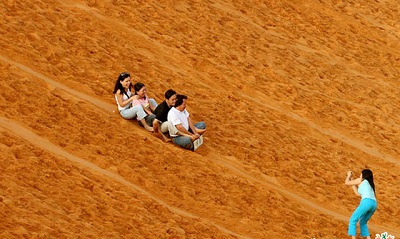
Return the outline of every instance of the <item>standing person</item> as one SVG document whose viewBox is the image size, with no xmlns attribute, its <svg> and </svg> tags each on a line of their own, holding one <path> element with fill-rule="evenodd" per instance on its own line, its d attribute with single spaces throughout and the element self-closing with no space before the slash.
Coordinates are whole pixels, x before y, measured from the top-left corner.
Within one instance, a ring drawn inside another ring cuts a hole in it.
<svg viewBox="0 0 400 239">
<path fill-rule="evenodd" d="M 206 127 L 205 122 L 199 122 L 194 124 L 191 119 L 189 113 L 186 109 L 187 96 L 178 94 L 176 97 L 176 101 L 175 106 L 171 108 L 171 109 L 168 113 L 167 119 L 175 126 L 178 131 L 176 133 L 169 131 L 172 138 L 173 143 L 182 147 L 186 149 L 193 149 L 194 145 L 193 146 L 193 141 L 199 138 L 201 134 L 205 133 Z"/>
<path fill-rule="evenodd" d="M 122 72 L 118 77 L 115 83 L 114 90 L 113 91 L 120 115 L 125 119 L 130 119 L 137 118 L 140 122 L 145 123 L 145 118 L 147 115 L 142 106 L 138 105 L 139 106 L 133 106 L 132 103 L 135 99 L 136 101 L 138 96 L 132 95 L 131 88 L 131 83 L 130 74 L 127 72 Z M 145 129 L 152 132 L 153 128 L 145 124 Z"/>
<path fill-rule="evenodd" d="M 132 105 L 135 106 L 142 106 L 143 109 L 146 113 L 147 114 L 145 118 L 145 124 L 141 121 L 140 120 L 141 125 L 145 127 L 149 126 L 149 127 L 153 125 L 153 122 L 155 118 L 155 116 L 153 113 L 155 109 L 158 105 L 156 101 L 152 98 L 149 98 L 147 94 L 147 90 L 144 84 L 139 82 L 138 82 L 133 86 L 136 98 L 132 101 Z"/>
<path fill-rule="evenodd" d="M 176 134 L 176 129 L 167 118 L 168 117 L 168 113 L 173 106 L 175 105 L 176 99 L 176 93 L 174 90 L 170 89 L 165 92 L 164 97 L 165 95 L 165 100 L 160 104 L 157 106 L 154 112 L 156 118 L 153 122 L 153 126 L 155 133 L 159 132 L 165 142 L 168 142 L 172 140 L 168 137 L 164 134 L 170 131 Z"/>
<path fill-rule="evenodd" d="M 352 239 L 356 239 L 356 225 L 359 220 L 360 227 L 360 232 L 361 236 L 370 239 L 370 235 L 367 224 L 368 221 L 377 209 L 377 203 L 375 195 L 375 186 L 373 178 L 373 172 L 369 169 L 364 169 L 361 173 L 360 177 L 352 180 L 352 172 L 350 171 L 347 172 L 347 176 L 345 182 L 346 185 L 352 186 L 353 190 L 355 194 L 361 196 L 361 201 L 359 205 L 353 213 L 349 221 L 348 231 L 348 235 L 352 236 Z"/>
</svg>

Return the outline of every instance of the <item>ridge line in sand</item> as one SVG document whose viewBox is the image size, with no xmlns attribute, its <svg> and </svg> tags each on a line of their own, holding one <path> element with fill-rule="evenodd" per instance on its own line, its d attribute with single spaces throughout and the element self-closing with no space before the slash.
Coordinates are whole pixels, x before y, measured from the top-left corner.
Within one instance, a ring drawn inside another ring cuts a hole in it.
<svg viewBox="0 0 400 239">
<path fill-rule="evenodd" d="M 5 57 L 0 54 L 0 60 L 1 60 L 15 66 L 25 72 L 43 80 L 47 83 L 55 87 L 65 91 L 74 96 L 90 103 L 104 110 L 111 112 L 115 111 L 115 107 L 114 106 L 96 98 L 83 93 L 73 89 L 47 77 L 44 75 L 37 72 L 29 67 L 26 66 L 22 64 L 9 59 L 9 58 Z"/>
<path fill-rule="evenodd" d="M 330 129 L 325 129 L 319 126 L 313 122 L 302 117 L 279 106 L 277 102 L 270 100 L 268 104 L 263 103 L 255 101 L 253 98 L 243 93 L 242 96 L 256 103 L 261 104 L 271 109 L 281 113 L 297 121 L 305 124 L 311 128 L 323 134 L 339 140 L 342 142 L 354 147 L 361 151 L 374 157 L 380 158 L 385 160 L 396 165 L 400 165 L 400 162 L 390 155 L 385 154 L 381 152 L 377 149 L 373 147 L 366 146 L 363 142 L 351 138 L 339 133 L 332 128 Z M 23 71 L 43 80 L 49 84 L 61 89 L 81 99 L 91 103 L 96 106 L 100 108 L 109 112 L 114 112 L 116 107 L 113 105 L 96 98 L 80 92 L 70 88 L 39 73 L 28 67 L 24 65 L 9 59 L 5 57 L 0 54 L 0 60 L 4 61 L 15 66 L 19 68 Z M 262 94 L 261 92 L 257 92 L 258 94 Z"/>
<path fill-rule="evenodd" d="M 362 143 L 330 130 L 324 129 L 310 121 L 296 114 L 283 109 L 276 104 L 274 105 L 268 104 L 268 107 L 273 110 L 280 112 L 297 121 L 301 122 L 323 134 L 336 138 L 343 142 L 352 146 L 366 153 L 375 157 L 381 158 L 395 164 L 400 164 L 395 159 L 380 152 L 377 149 L 366 146 Z M 43 75 L 24 65 L 0 55 L 0 60 L 4 61 L 15 66 L 25 72 L 43 80 L 49 84 L 55 87 L 65 91 L 76 97 L 88 102 L 104 110 L 111 112 L 115 111 L 115 106 L 93 97 L 75 90 L 64 85 Z M 303 204 L 318 210 L 324 213 L 334 217 L 340 220 L 347 220 L 345 216 L 336 213 L 315 204 L 287 190 L 279 188 L 276 184 L 271 181 L 267 182 L 257 179 L 225 161 L 225 163 L 215 162 L 235 172 L 240 175 L 257 182 L 270 187 L 290 197 Z M 99 172 L 105 175 L 110 174 L 113 179 L 118 180 L 114 178 L 115 176 L 120 178 L 122 184 L 128 185 L 125 183 L 131 184 L 139 191 L 150 196 L 153 199 L 175 212 L 175 209 L 182 212 L 182 214 L 192 218 L 199 218 L 199 217 L 174 207 L 170 206 L 161 200 L 157 198 L 123 178 L 99 167 L 96 165 L 84 160 L 83 165 L 96 171 L 96 168 L 106 171 L 108 173 Z M 221 230 L 233 235 L 240 236 L 216 224 L 209 223 Z M 48 141 L 47 142 L 51 145 L 59 150 L 62 149 Z M 385 230 L 380 226 L 375 226 L 371 225 L 371 228 L 379 228 Z M 244 94 L 242 95 L 255 102 L 252 98 Z M 0 123 L 4 124 L 5 120 L 0 117 Z M 76 157 L 63 150 L 63 152 L 75 158 Z M 80 160 L 71 160 L 77 162 L 82 159 L 77 158 Z M 271 182 L 274 186 L 270 186 Z M 36 141 L 30 141 L 34 143 Z"/>
<path fill-rule="evenodd" d="M 73 155 L 69 153 L 60 147 L 52 143 L 48 140 L 38 135 L 21 125 L 9 119 L 0 116 L 0 126 L 6 130 L 23 138 L 32 144 L 82 166 L 98 173 L 131 188 L 148 197 L 168 209 L 172 212 L 189 218 L 204 220 L 206 224 L 208 224 L 217 228 L 222 232 L 242 238 L 251 238 L 251 237 L 240 235 L 234 232 L 211 221 L 210 219 L 204 218 L 170 205 L 161 199 L 157 198 L 157 197 L 119 175 L 102 168 L 93 163 Z M 328 210 L 293 193 L 281 187 L 271 180 L 267 180 L 268 182 L 258 179 L 250 175 L 246 172 L 232 165 L 225 160 L 219 161 L 215 160 L 215 162 L 229 169 L 247 179 L 256 182 L 273 189 L 289 197 L 302 204 L 317 210 L 327 215 L 329 215 L 341 221 L 348 221 L 347 217 L 338 213 Z M 388 231 L 392 233 L 400 234 L 400 233 L 392 229 L 389 230 L 381 225 L 370 224 L 369 227 L 377 231 Z"/>
<path fill-rule="evenodd" d="M 37 135 L 33 132 L 21 125 L 17 123 L 12 120 L 0 116 L 0 126 L 6 130 L 21 137 L 26 140 L 32 144 L 37 146 L 50 152 L 98 173 L 122 184 L 148 197 L 168 209 L 172 212 L 188 218 L 197 219 L 203 220 L 206 224 L 213 226 L 223 232 L 237 237 L 246 239 L 251 237 L 241 235 L 234 232 L 224 227 L 217 224 L 206 218 L 204 218 L 170 205 L 157 197 L 119 175 L 102 168 L 101 168 L 95 164 L 73 155 L 69 153 L 60 147 L 52 143 L 48 140 L 42 137 Z"/>
<path fill-rule="evenodd" d="M 325 129 L 311 121 L 285 109 L 279 105 L 279 103 L 269 99 L 268 103 L 256 101 L 251 97 L 245 94 L 240 94 L 245 98 L 253 102 L 267 107 L 273 110 L 285 115 L 290 118 L 296 121 L 300 122 L 317 131 L 323 134 L 339 140 L 344 143 L 349 145 L 371 156 L 385 160 L 398 166 L 400 165 L 400 162 L 394 157 L 390 155 L 381 152 L 376 148 L 365 145 L 362 141 L 355 139 L 349 137 L 345 135 L 340 133 L 333 128 L 329 128 Z M 258 94 L 264 94 L 258 91 L 254 91 L 253 94 L 257 93 Z M 262 98 L 267 98 L 266 96 Z"/>
<path fill-rule="evenodd" d="M 213 160 L 217 163 L 233 171 L 239 175 L 247 179 L 265 186 L 271 188 L 298 202 L 309 207 L 317 210 L 323 213 L 323 214 L 331 216 L 339 220 L 343 221 L 348 222 L 350 214 L 347 216 L 343 215 L 320 206 L 313 202 L 303 198 L 294 193 L 286 189 L 278 183 L 271 179 L 265 178 L 265 180 L 261 180 L 251 175 L 245 171 L 233 165 L 228 161 L 224 159 L 219 159 L 217 160 Z M 377 231 L 384 231 L 392 233 L 400 234 L 400 232 L 393 229 L 388 229 L 381 225 L 379 225 L 372 223 L 368 223 L 369 228 L 373 229 Z"/>
</svg>

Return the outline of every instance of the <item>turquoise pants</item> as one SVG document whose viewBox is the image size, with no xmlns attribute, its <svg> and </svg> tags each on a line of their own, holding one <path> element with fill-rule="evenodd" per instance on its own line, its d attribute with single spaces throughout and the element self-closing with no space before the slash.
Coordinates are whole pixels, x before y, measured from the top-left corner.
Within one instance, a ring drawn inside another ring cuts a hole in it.
<svg viewBox="0 0 400 239">
<path fill-rule="evenodd" d="M 356 225 L 359 220 L 360 226 L 360 233 L 362 237 L 370 236 L 370 235 L 367 224 L 368 221 L 377 209 L 377 203 L 374 199 L 364 198 L 366 199 L 362 199 L 359 205 L 353 213 L 349 221 L 348 231 L 348 235 L 352 236 L 356 236 Z"/>
</svg>

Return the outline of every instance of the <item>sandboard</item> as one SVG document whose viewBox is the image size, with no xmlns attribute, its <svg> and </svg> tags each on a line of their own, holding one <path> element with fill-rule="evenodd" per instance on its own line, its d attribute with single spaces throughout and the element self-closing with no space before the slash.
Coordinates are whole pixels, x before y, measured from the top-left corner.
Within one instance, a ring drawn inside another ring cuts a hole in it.
<svg viewBox="0 0 400 239">
<path fill-rule="evenodd" d="M 194 149 L 193 149 L 194 151 L 198 148 L 203 144 L 203 137 L 201 134 L 200 137 L 194 141 L 193 140 Z"/>
</svg>

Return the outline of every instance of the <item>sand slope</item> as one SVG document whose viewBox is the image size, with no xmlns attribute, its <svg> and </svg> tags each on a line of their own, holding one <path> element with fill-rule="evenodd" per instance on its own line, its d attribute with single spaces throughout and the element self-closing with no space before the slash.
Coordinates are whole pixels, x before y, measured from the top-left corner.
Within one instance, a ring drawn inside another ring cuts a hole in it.
<svg viewBox="0 0 400 239">
<path fill-rule="evenodd" d="M 388 233 L 400 238 L 399 204 L 400 146 L 400 47 L 400 8 L 397 1 L 295 1 L 170 1 L 44 0 L 23 1 L 5 0 L 0 2 L 0 182 L 0 238 L 340 238 L 346 238 L 347 220 L 360 200 L 343 184 L 347 169 L 359 173 L 365 166 L 374 170 L 379 208 L 370 222 L 371 233 Z M 185 151 L 140 128 L 136 122 L 123 120 L 116 111 L 112 91 L 117 75 L 123 71 L 130 71 L 136 80 L 146 84 L 150 96 L 161 102 L 166 89 L 172 88 L 189 97 L 188 110 L 196 121 L 206 121 L 208 129 L 205 135 L 205 144 L 195 152 Z"/>
</svg>

